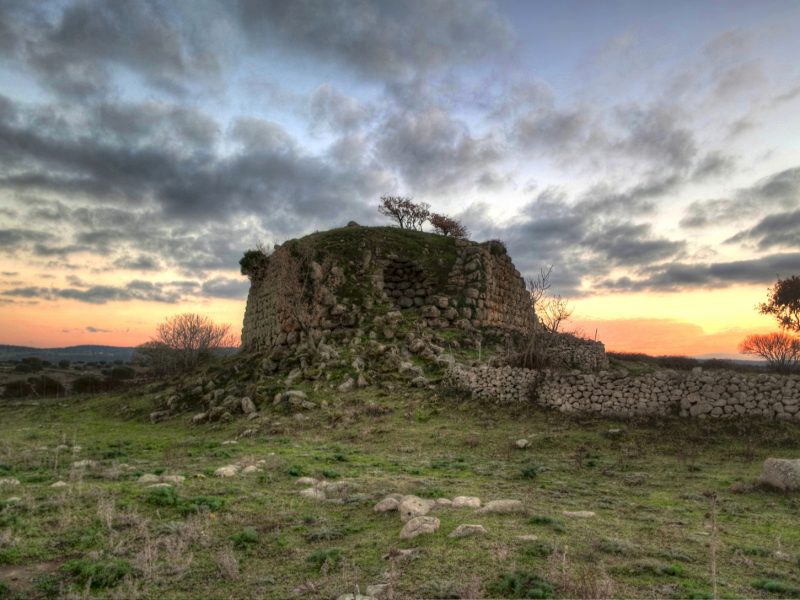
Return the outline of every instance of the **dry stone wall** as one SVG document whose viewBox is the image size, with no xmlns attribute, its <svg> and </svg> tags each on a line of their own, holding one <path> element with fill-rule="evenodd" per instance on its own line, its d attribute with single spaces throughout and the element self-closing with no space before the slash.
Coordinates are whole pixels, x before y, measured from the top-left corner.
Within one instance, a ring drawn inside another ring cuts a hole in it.
<svg viewBox="0 0 800 600">
<path fill-rule="evenodd" d="M 418 322 L 430 328 L 487 329 L 510 333 L 521 333 L 529 330 L 535 319 L 523 278 L 515 268 L 503 245 L 497 242 L 477 243 L 465 240 L 454 240 L 419 232 L 403 232 L 413 243 L 414 252 L 405 255 L 392 245 L 381 246 L 378 228 L 358 228 L 364 232 L 358 260 L 345 261 L 342 265 L 336 252 L 323 253 L 310 267 L 317 275 L 305 295 L 310 302 L 310 318 L 303 328 L 288 310 L 279 308 L 279 294 L 286 294 L 274 266 L 275 256 L 290 251 L 285 244 L 268 259 L 266 268 L 252 278 L 245 313 L 242 340 L 245 350 L 265 350 L 282 346 L 294 346 L 308 335 L 343 338 L 370 331 L 391 333 L 391 327 L 386 326 L 387 316 L 396 311 L 418 310 Z M 320 235 L 336 236 L 335 230 Z"/>
<path fill-rule="evenodd" d="M 800 421 L 800 375 L 746 374 L 722 370 L 702 370 L 684 371 L 662 370 L 636 377 L 617 371 L 584 372 L 495 368 L 467 369 L 454 364 L 446 374 L 443 383 L 450 388 L 469 393 L 476 399 L 491 402 L 506 403 L 510 402 L 533 403 L 569 413 L 583 413 L 622 417 L 675 415 L 680 417 L 722 419 L 741 417 L 754 417 Z"/>
</svg>

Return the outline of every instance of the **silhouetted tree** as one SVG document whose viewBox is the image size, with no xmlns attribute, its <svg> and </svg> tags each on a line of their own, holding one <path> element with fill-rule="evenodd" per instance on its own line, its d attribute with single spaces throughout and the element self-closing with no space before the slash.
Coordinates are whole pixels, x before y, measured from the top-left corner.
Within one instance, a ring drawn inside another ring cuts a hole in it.
<svg viewBox="0 0 800 600">
<path fill-rule="evenodd" d="M 468 229 L 458 221 L 445 215 L 436 213 L 431 213 L 429 220 L 436 232 L 442 235 L 458 238 L 464 238 L 468 237 L 469 233 Z"/>
<path fill-rule="evenodd" d="M 164 365 L 171 369 L 191 369 L 212 356 L 215 351 L 221 348 L 235 346 L 234 339 L 229 333 L 230 325 L 217 325 L 208 317 L 193 313 L 183 313 L 169 318 L 157 327 L 156 336 L 148 343 L 136 348 L 140 355 L 147 357 L 153 366 Z"/>
<path fill-rule="evenodd" d="M 422 230 L 422 226 L 428 219 L 430 215 L 430 205 L 426 203 L 414 203 L 410 197 L 396 196 L 381 196 L 381 202 L 377 210 L 382 214 L 394 220 L 401 229 L 405 229 Z"/>
<path fill-rule="evenodd" d="M 739 351 L 744 354 L 755 355 L 763 357 L 771 369 L 784 373 L 789 373 L 798 371 L 800 367 L 800 339 L 782 332 L 776 332 L 765 335 L 757 334 L 750 335 L 742 341 L 739 347 Z"/>
<path fill-rule="evenodd" d="M 775 285 L 768 289 L 768 301 L 760 304 L 758 308 L 761 314 L 774 316 L 782 329 L 800 333 L 800 277 L 795 275 L 784 279 L 778 279 Z"/>
</svg>

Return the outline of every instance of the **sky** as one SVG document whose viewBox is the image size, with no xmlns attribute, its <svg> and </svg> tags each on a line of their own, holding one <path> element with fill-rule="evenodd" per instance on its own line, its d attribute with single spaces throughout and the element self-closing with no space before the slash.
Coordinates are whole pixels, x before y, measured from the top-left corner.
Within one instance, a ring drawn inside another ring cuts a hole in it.
<svg viewBox="0 0 800 600">
<path fill-rule="evenodd" d="M 81 344 L 135 345 L 150 339 L 158 323 L 178 312 L 201 312 L 240 331 L 248 285 L 237 264 L 244 250 L 356 221 L 364 225 L 386 224 L 376 207 L 381 194 L 408 195 L 464 222 L 475 240 L 503 239 L 523 276 L 553 265 L 553 291 L 568 298 L 575 311 L 568 327 L 605 342 L 609 350 L 696 355 L 734 353 L 745 334 L 775 330 L 774 323 L 754 310 L 776 278 L 800 273 L 800 3 L 793 1 L 517 1 L 215 0 L 55 1 L 0 0 L 0 343 L 45 347 Z"/>
</svg>

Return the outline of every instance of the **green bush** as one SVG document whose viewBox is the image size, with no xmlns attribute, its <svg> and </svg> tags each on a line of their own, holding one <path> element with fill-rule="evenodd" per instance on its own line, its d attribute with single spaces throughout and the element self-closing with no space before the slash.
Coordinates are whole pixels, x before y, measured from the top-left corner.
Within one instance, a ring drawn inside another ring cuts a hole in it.
<svg viewBox="0 0 800 600">
<path fill-rule="evenodd" d="M 59 368 L 65 369 L 69 368 L 71 364 L 70 360 L 60 360 L 58 363 Z"/>
<path fill-rule="evenodd" d="M 66 562 L 63 568 L 66 572 L 73 576 L 79 584 L 84 585 L 88 584 L 93 589 L 102 589 L 114 587 L 126 576 L 133 573 L 133 568 L 127 561 L 115 559 L 111 560 L 100 560 L 94 561 L 83 559 L 77 559 Z"/>
<path fill-rule="evenodd" d="M 149 493 L 146 500 L 150 504 L 161 507 L 173 507 L 178 506 L 179 498 L 176 490 L 172 487 L 159 487 L 157 488 L 152 488 Z"/>
<path fill-rule="evenodd" d="M 323 549 L 316 551 L 307 557 L 307 562 L 312 563 L 316 568 L 320 570 L 325 566 L 332 570 L 338 567 L 343 557 L 342 550 L 338 548 L 332 548 L 328 549 Z"/>
<path fill-rule="evenodd" d="M 109 377 L 114 380 L 129 380 L 134 378 L 136 374 L 136 370 L 131 367 L 127 366 L 114 366 L 109 373 Z"/>
<path fill-rule="evenodd" d="M 106 379 L 105 380 L 93 375 L 88 375 L 79 377 L 72 381 L 71 385 L 73 393 L 100 393 L 110 391 L 119 386 L 118 382 Z"/>
<path fill-rule="evenodd" d="M 754 588 L 766 591 L 775 594 L 779 594 L 784 598 L 800 598 L 800 588 L 785 583 L 781 581 L 769 579 L 759 579 L 752 584 Z"/>
<path fill-rule="evenodd" d="M 546 599 L 555 598 L 554 588 L 549 582 L 532 573 L 520 570 L 500 576 L 488 585 L 487 590 L 491 597 L 518 599 Z"/>
<path fill-rule="evenodd" d="M 243 548 L 258 543 L 259 537 L 258 532 L 252 527 L 246 527 L 244 530 L 230 537 L 234 544 L 237 548 Z"/>
</svg>

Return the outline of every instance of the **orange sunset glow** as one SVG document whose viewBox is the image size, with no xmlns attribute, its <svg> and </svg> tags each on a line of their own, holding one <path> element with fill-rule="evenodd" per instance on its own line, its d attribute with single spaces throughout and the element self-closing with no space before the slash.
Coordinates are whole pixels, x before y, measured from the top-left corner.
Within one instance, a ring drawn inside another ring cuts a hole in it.
<svg viewBox="0 0 800 600">
<path fill-rule="evenodd" d="M 777 278 L 800 273 L 800 72 L 797 65 L 796 6 L 787 3 L 759 11 L 758 2 L 727 11 L 720 5 L 674 7 L 670 19 L 654 19 L 644 5 L 611 11 L 581 4 L 586 19 L 567 29 L 544 26 L 565 16 L 556 7 L 513 1 L 468 4 L 455 27 L 432 31 L 395 27 L 367 40 L 357 34 L 318 39 L 296 23 L 316 21 L 316 13 L 286 20 L 268 10 L 252 24 L 226 4 L 189 11 L 179 2 L 170 11 L 109 5 L 92 12 L 85 3 L 11 3 L 0 25 L 0 342 L 46 348 L 86 344 L 134 346 L 150 339 L 160 321 L 181 312 L 200 312 L 240 333 L 249 283 L 237 264 L 244 251 L 346 224 L 387 225 L 376 209 L 381 194 L 408 196 L 462 222 L 475 241 L 502 239 L 524 278 L 552 265 L 552 293 L 566 297 L 574 311 L 565 328 L 603 341 L 609 350 L 698 356 L 735 355 L 746 334 L 776 331 L 775 323 L 753 309 Z M 126 22 L 124 41 L 110 34 L 118 20 Z M 421 19 L 433 26 L 440 14 Z"/>
</svg>

